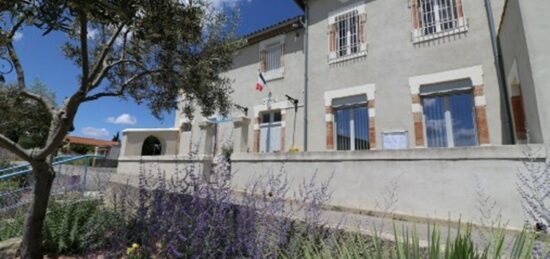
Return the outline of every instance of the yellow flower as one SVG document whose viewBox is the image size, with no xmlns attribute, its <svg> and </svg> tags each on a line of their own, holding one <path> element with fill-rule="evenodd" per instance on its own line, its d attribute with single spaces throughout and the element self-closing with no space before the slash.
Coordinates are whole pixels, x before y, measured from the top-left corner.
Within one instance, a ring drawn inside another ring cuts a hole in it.
<svg viewBox="0 0 550 259">
<path fill-rule="evenodd" d="M 139 250 L 139 244 L 135 243 L 133 243 L 131 247 L 127 248 L 127 253 L 128 255 L 133 254 L 138 248 Z"/>
<path fill-rule="evenodd" d="M 298 153 L 299 152 L 299 148 L 295 146 L 292 146 L 289 150 L 290 153 Z"/>
</svg>

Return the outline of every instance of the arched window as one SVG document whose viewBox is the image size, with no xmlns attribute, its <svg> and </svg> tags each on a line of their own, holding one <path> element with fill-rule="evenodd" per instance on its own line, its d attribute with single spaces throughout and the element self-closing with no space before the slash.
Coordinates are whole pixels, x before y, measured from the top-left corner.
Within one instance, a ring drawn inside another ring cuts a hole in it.
<svg viewBox="0 0 550 259">
<path fill-rule="evenodd" d="M 151 136 L 149 136 L 144 140 L 141 153 L 142 156 L 158 156 L 162 154 L 162 145 L 160 141 L 157 137 Z"/>
</svg>

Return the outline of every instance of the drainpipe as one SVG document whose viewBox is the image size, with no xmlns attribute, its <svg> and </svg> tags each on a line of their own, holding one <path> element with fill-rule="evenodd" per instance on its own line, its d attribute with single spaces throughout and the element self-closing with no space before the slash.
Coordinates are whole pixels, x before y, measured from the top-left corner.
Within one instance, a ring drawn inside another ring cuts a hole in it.
<svg viewBox="0 0 550 259">
<path fill-rule="evenodd" d="M 308 33 L 309 6 L 306 0 L 305 2 L 304 19 L 302 23 L 304 30 L 304 141 L 304 152 L 308 152 Z"/>
<path fill-rule="evenodd" d="M 504 75 L 499 46 L 496 33 L 496 29 L 494 21 L 491 0 L 485 0 L 485 6 L 487 15 L 492 46 L 495 65 L 499 87 L 501 90 L 501 98 L 503 99 L 504 103 L 507 122 L 506 125 L 508 132 L 511 144 L 515 144 L 514 129 L 513 130 L 511 111 L 510 109 L 508 89 L 505 83 Z"/>
</svg>

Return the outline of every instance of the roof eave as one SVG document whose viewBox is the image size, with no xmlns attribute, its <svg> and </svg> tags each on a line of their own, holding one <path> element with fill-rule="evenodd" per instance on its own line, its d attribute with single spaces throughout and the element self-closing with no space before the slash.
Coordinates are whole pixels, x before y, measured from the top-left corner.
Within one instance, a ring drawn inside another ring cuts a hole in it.
<svg viewBox="0 0 550 259">
<path fill-rule="evenodd" d="M 305 10 L 305 0 L 294 0 L 295 3 L 303 10 Z"/>
<path fill-rule="evenodd" d="M 274 37 L 274 36 L 290 32 L 299 29 L 303 27 L 300 21 L 303 16 L 297 16 L 286 21 L 271 28 L 266 29 L 258 31 L 249 35 L 245 36 L 246 41 L 245 45 L 249 45 Z"/>
</svg>

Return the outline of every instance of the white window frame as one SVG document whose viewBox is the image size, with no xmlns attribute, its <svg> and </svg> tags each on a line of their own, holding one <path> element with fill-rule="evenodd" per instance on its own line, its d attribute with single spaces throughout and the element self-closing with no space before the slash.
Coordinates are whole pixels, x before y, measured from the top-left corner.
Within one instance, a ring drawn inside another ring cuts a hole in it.
<svg viewBox="0 0 550 259">
<path fill-rule="evenodd" d="M 329 22 L 329 28 L 334 25 L 336 25 L 335 38 L 336 51 L 332 52 L 328 49 L 329 54 L 328 57 L 328 63 L 331 64 L 340 62 L 365 56 L 367 55 L 367 41 L 361 43 L 360 36 L 360 28 L 361 22 L 360 17 L 366 14 L 366 4 L 362 1 L 355 4 L 347 6 L 329 13 L 328 24 Z M 340 55 L 340 32 L 338 27 L 339 19 L 344 16 L 348 16 L 346 20 L 347 25 L 346 38 L 346 55 Z M 352 17 L 356 17 L 357 21 L 356 27 L 357 49 L 356 53 L 351 53 L 352 45 L 351 39 L 353 35 L 349 20 Z M 363 29 L 363 34 L 366 38 L 366 20 Z M 356 13 L 352 16 L 349 16 L 350 13 Z"/>
<path fill-rule="evenodd" d="M 418 23 L 420 24 L 420 28 L 413 30 L 413 43 L 419 43 L 443 37 L 468 31 L 468 25 L 466 17 L 455 17 L 456 4 L 455 0 L 413 0 L 418 2 L 417 10 L 413 10 L 413 15 L 418 16 Z M 435 24 L 425 25 L 423 5 L 422 4 L 426 1 L 430 1 L 433 5 L 433 13 L 432 13 Z M 445 1 L 451 5 L 452 12 L 451 13 L 452 18 L 446 21 L 442 21 L 441 13 L 440 10 Z M 443 27 L 445 23 L 453 23 L 453 28 L 445 29 Z M 429 27 L 434 27 L 436 31 L 429 33 L 425 32 Z M 461 11 L 464 15 L 464 9 L 461 5 L 462 10 Z"/>
<path fill-rule="evenodd" d="M 278 127 L 280 131 L 280 135 L 282 133 L 283 123 L 283 112 L 280 110 L 273 110 L 269 111 L 266 111 L 260 114 L 262 119 L 264 115 L 268 114 L 269 116 L 269 121 L 267 122 L 262 121 L 260 124 L 260 133 L 261 135 L 261 129 L 263 128 L 267 128 L 267 137 L 266 135 L 267 142 L 265 145 L 265 150 L 262 150 L 261 147 L 262 145 L 260 143 L 260 148 L 259 152 L 262 153 L 267 153 L 282 152 L 281 147 L 281 136 L 279 136 L 278 144 L 279 148 L 279 150 L 274 150 L 276 151 L 271 150 L 272 147 L 271 142 L 271 129 L 277 127 Z M 281 120 L 275 122 L 274 119 L 276 113 L 279 113 L 281 117 Z M 260 135 L 260 141 L 262 139 Z"/>
<path fill-rule="evenodd" d="M 471 96 L 473 105 L 472 109 L 475 110 L 475 98 L 473 92 L 473 87 L 468 90 L 457 90 L 449 92 L 443 93 L 435 93 L 421 96 L 422 100 L 421 101 L 423 107 L 424 98 L 429 97 L 427 98 L 436 96 L 443 97 L 444 103 L 444 116 L 446 133 L 447 147 L 428 147 L 428 141 L 426 116 L 422 110 L 423 128 L 424 137 L 426 135 L 425 146 L 428 148 L 452 148 L 456 147 L 454 142 L 453 121 L 450 109 L 450 97 L 455 94 L 464 93 L 469 93 Z M 479 139 L 478 127 L 475 114 L 474 112 L 473 116 L 473 120 L 475 135 L 475 140 L 476 144 L 472 147 L 480 146 Z"/>
<path fill-rule="evenodd" d="M 334 149 L 336 151 L 357 151 L 355 145 L 355 108 L 367 108 L 367 112 L 368 116 L 366 119 L 368 128 L 364 129 L 368 132 L 370 126 L 368 121 L 370 117 L 370 112 L 369 114 L 370 109 L 368 109 L 368 99 L 367 103 L 357 104 L 348 105 L 340 107 L 333 107 L 334 111 L 333 117 L 334 117 L 333 129 Z M 338 150 L 338 120 L 336 119 L 337 111 L 343 109 L 350 109 L 349 117 L 350 117 L 349 123 L 350 131 L 350 150 Z M 369 143 L 367 149 L 360 149 L 360 151 L 370 150 L 370 140 L 371 142 L 370 135 L 368 141 Z"/>
<path fill-rule="evenodd" d="M 359 33 L 360 25 L 359 16 L 356 10 L 352 10 L 352 11 L 342 14 L 336 17 L 336 53 L 338 58 L 348 56 L 360 52 L 360 44 Z M 342 36 L 345 42 L 344 45 L 341 44 L 342 40 Z M 339 25 L 344 24 L 343 28 Z M 353 51 L 355 48 L 355 52 Z"/>
<path fill-rule="evenodd" d="M 282 47 L 280 43 L 276 43 L 270 45 L 265 48 L 266 52 L 266 72 L 273 71 L 271 70 L 276 70 L 282 67 L 281 61 L 282 51 Z M 279 54 L 276 56 L 275 58 L 275 54 Z M 276 63 L 276 68 L 275 66 Z"/>
<path fill-rule="evenodd" d="M 283 34 L 276 37 L 270 38 L 272 39 L 265 40 L 259 43 L 259 48 L 260 54 L 262 51 L 266 51 L 266 68 L 265 66 L 266 71 L 263 72 L 264 79 L 269 82 L 270 81 L 284 78 L 285 67 L 284 62 L 284 57 L 285 53 L 282 51 L 285 49 L 280 47 L 285 46 L 285 39 L 286 35 Z M 268 49 L 273 47 L 278 45 L 281 50 L 280 56 L 283 61 L 279 61 L 279 68 L 268 70 Z"/>
</svg>

